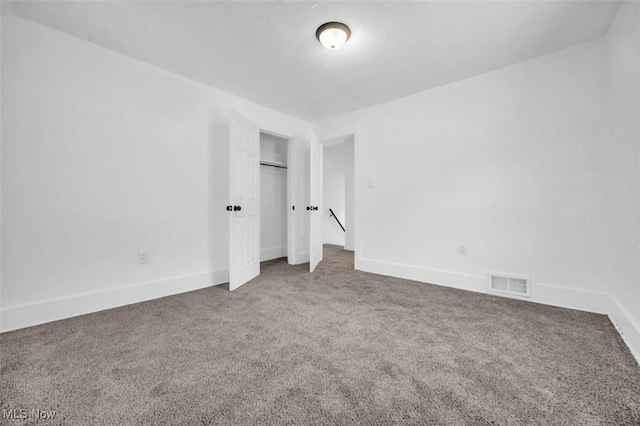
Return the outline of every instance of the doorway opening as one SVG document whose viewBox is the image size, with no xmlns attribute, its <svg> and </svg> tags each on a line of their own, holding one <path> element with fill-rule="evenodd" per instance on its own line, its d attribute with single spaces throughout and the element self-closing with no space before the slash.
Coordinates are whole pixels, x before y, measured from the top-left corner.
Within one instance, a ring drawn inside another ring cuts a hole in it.
<svg viewBox="0 0 640 426">
<path fill-rule="evenodd" d="M 289 264 L 293 264 L 295 255 L 293 233 L 293 217 L 292 212 L 294 208 L 291 201 L 291 169 L 292 165 L 291 156 L 291 139 L 261 129 L 260 134 L 260 262 L 286 257 Z"/>
<path fill-rule="evenodd" d="M 322 142 L 322 202 L 323 209 L 322 230 L 322 240 L 326 252 L 328 247 L 340 246 L 347 251 L 355 252 L 355 178 L 354 174 L 355 162 L 354 147 L 355 143 L 354 134 Z"/>
</svg>

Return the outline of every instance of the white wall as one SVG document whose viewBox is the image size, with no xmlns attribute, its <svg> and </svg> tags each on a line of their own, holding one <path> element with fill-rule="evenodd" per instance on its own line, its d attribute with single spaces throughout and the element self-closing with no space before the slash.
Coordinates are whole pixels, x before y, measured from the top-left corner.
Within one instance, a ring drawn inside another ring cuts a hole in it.
<svg viewBox="0 0 640 426">
<path fill-rule="evenodd" d="M 640 4 L 633 2 L 623 2 L 606 39 L 606 50 L 608 132 L 606 136 L 607 154 L 605 158 L 607 167 L 607 197 L 606 282 L 611 285 L 613 296 L 612 316 L 627 342 L 636 354 L 640 354 L 640 85 Z"/>
<path fill-rule="evenodd" d="M 293 137 L 299 162 L 308 150 L 309 124 L 18 17 L 6 16 L 2 18 L 2 274 L 0 330 L 6 330 L 197 288 L 225 281 L 228 262 L 228 215 L 224 209 L 228 201 L 228 114 L 233 107 L 264 129 Z M 150 263 L 138 264 L 137 251 L 149 251 Z M 305 185 L 295 188 L 299 203 L 304 204 Z M 305 164 L 297 168 L 304 179 Z M 299 231 L 309 228 L 300 223 Z"/>
<path fill-rule="evenodd" d="M 261 230 L 260 235 L 261 261 L 269 260 L 287 256 L 287 169 L 261 165 L 260 170 L 260 214 Z M 260 133 L 260 151 L 261 161 L 273 162 L 283 164 L 287 164 L 287 140 L 268 134 Z"/>
<path fill-rule="evenodd" d="M 485 291 L 487 271 L 532 275 L 534 301 L 603 312 L 603 241 L 605 229 L 603 142 L 604 93 L 603 40 L 596 40 L 522 63 L 319 123 L 315 128 L 322 140 L 352 133 L 356 134 L 356 192 L 359 227 L 356 266 L 361 269 L 478 291 Z M 458 243 L 468 244 L 468 256 L 458 254 Z"/>
<path fill-rule="evenodd" d="M 345 147 L 345 222 L 343 223 L 346 229 L 345 236 L 345 242 L 344 246 L 345 250 L 355 251 L 355 196 L 354 187 L 355 183 L 354 170 L 355 161 L 354 152 L 354 138 L 352 134 L 351 136 L 347 137 L 344 143 Z"/>
</svg>

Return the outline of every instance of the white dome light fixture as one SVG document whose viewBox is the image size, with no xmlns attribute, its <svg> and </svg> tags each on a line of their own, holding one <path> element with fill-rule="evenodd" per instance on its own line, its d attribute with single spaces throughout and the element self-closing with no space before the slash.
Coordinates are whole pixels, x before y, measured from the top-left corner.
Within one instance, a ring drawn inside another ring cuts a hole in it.
<svg viewBox="0 0 640 426">
<path fill-rule="evenodd" d="M 351 32 L 348 26 L 339 22 L 328 22 L 319 27 L 316 32 L 316 37 L 323 46 L 331 50 L 335 50 L 343 46 L 347 41 L 350 38 Z"/>
</svg>

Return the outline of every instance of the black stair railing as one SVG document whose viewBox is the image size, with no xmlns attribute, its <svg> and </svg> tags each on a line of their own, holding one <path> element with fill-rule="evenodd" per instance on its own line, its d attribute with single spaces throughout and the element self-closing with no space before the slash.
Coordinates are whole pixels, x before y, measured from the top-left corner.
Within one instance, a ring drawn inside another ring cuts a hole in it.
<svg viewBox="0 0 640 426">
<path fill-rule="evenodd" d="M 330 214 L 337 222 L 341 228 L 342 228 L 343 232 L 347 232 L 346 231 L 344 227 L 339 220 L 331 208 L 329 208 Z"/>
</svg>

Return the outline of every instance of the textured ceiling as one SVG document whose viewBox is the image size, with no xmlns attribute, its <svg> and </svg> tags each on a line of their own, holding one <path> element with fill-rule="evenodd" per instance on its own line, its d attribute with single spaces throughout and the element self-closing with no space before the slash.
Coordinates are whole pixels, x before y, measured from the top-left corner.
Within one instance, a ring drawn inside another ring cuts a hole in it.
<svg viewBox="0 0 640 426">
<path fill-rule="evenodd" d="M 11 3 L 9 12 L 48 26 L 203 83 L 306 120 L 315 121 L 397 98 L 499 68 L 605 35 L 619 6 L 618 2 L 576 1 L 566 2 L 478 2 L 250 2 L 164 1 L 152 2 L 130 1 L 44 2 L 24 1 Z M 328 51 L 315 40 L 315 29 L 323 23 L 334 20 L 346 22 L 352 28 L 352 38 L 341 50 Z"/>
</svg>

